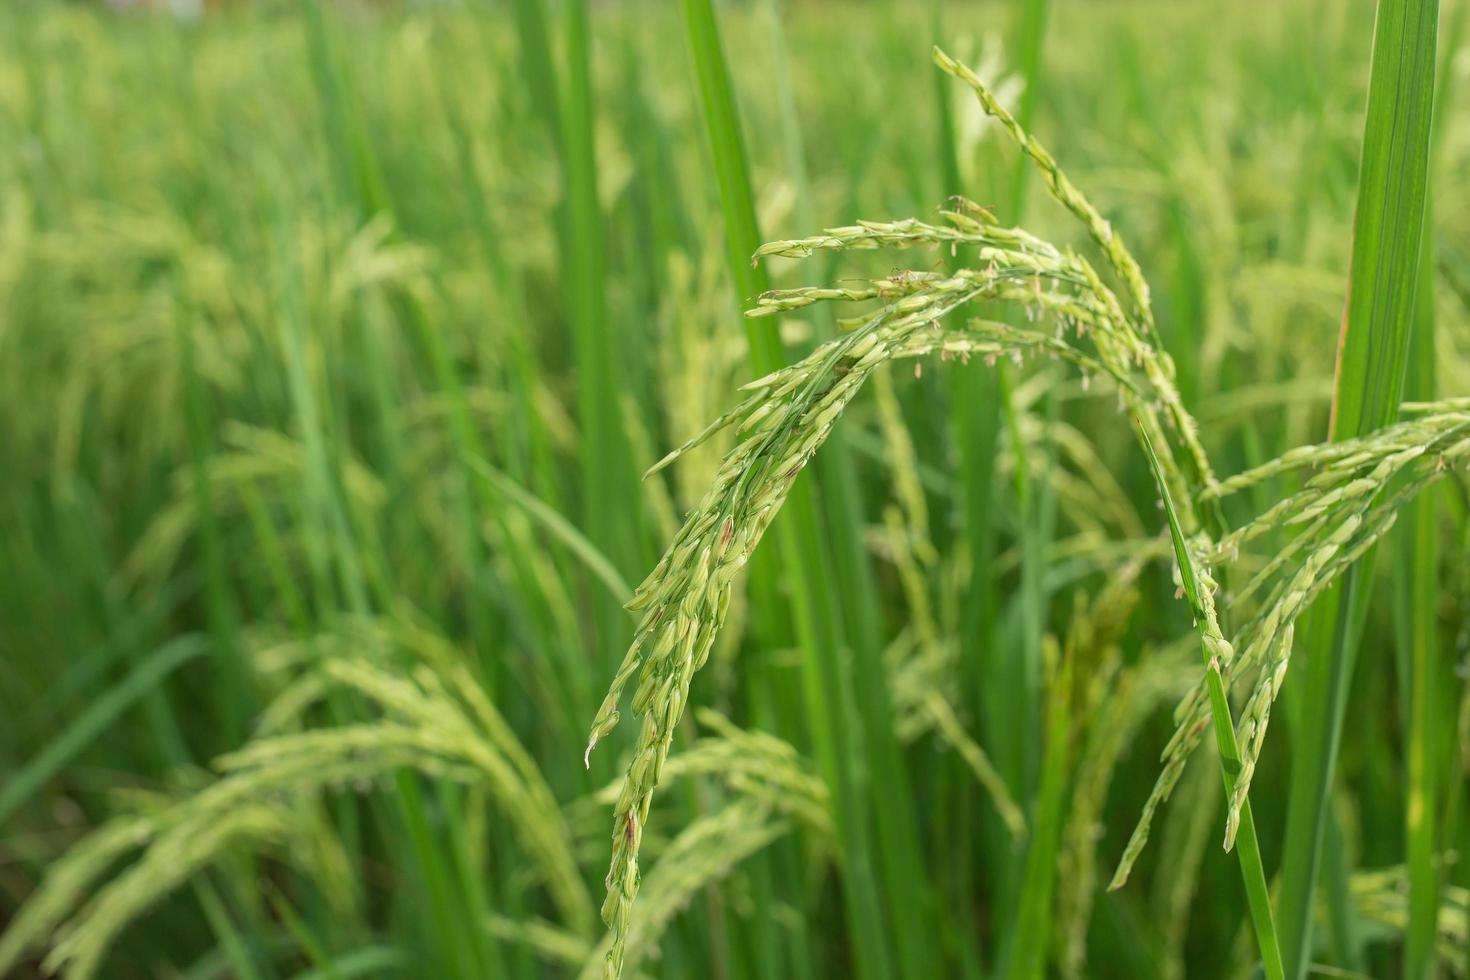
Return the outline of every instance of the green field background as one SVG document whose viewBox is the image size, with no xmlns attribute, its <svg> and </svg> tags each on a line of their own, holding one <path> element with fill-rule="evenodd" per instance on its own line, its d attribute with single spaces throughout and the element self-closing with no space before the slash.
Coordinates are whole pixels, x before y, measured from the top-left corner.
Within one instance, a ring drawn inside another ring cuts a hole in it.
<svg viewBox="0 0 1470 980">
<path fill-rule="evenodd" d="M 601 977 L 612 806 L 638 723 L 626 719 L 583 764 L 587 733 L 637 623 L 622 607 L 701 498 L 736 436 L 728 431 L 645 481 L 643 471 L 740 400 L 739 386 L 842 330 L 825 306 L 747 322 L 758 289 L 941 271 L 967 258 L 928 248 L 772 260 L 736 279 L 721 188 L 733 158 L 710 141 L 684 3 L 226 4 L 196 16 L 26 1 L 0 6 L 0 925 L 36 941 L 0 949 L 0 974 L 178 978 Z M 736 586 L 727 624 L 694 684 L 645 836 L 626 976 L 709 978 L 1250 977 L 1258 957 L 1236 859 L 1220 847 L 1225 807 L 1212 745 L 1191 762 L 1127 885 L 1105 890 L 1159 770 L 1175 704 L 1204 676 L 1152 477 L 1115 396 L 1060 362 L 934 358 L 882 368 L 835 429 Z M 760 239 L 794 239 L 861 220 L 930 219 L 957 193 L 1062 246 L 1091 247 L 993 121 L 930 58 L 938 42 L 1011 105 L 1138 256 L 1180 390 L 1222 475 L 1325 439 L 1345 302 L 1374 22 L 1370 2 L 1082 2 L 919 3 L 757 0 L 716 6 Z M 1426 581 L 1396 539 L 1363 566 L 1370 588 L 1327 823 L 1311 958 L 1349 976 L 1406 976 L 1409 656 L 1418 622 L 1432 651 L 1427 755 L 1435 779 L 1438 976 L 1464 976 L 1470 939 L 1470 826 L 1462 817 L 1470 718 L 1470 539 L 1463 474 L 1434 489 Z M 1420 396 L 1470 394 L 1470 59 L 1446 1 L 1421 315 L 1436 323 Z M 1294 663 L 1251 790 L 1267 878 L 1278 875 L 1300 704 Z M 1229 519 L 1263 511 L 1301 484 L 1288 473 L 1251 488 Z M 1292 538 L 1284 527 L 1259 544 L 1260 565 Z"/>
</svg>

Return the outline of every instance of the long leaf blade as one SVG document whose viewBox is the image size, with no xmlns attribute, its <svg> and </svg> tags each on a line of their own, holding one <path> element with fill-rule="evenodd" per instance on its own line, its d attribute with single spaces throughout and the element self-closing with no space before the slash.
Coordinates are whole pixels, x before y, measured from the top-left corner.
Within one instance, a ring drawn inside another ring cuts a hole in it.
<svg viewBox="0 0 1470 980">
<path fill-rule="evenodd" d="M 1346 314 L 1340 335 L 1331 427 L 1333 439 L 1352 438 L 1387 424 L 1396 414 L 1403 389 L 1415 303 L 1427 190 L 1428 156 L 1434 85 L 1438 0 L 1382 0 L 1377 11 Z M 1366 564 L 1358 566 L 1316 604 L 1307 622 L 1310 647 L 1301 738 L 1296 754 L 1289 796 L 1281 901 L 1283 944 L 1289 977 L 1304 976 L 1310 956 L 1314 896 L 1337 753 L 1355 656 Z"/>
</svg>

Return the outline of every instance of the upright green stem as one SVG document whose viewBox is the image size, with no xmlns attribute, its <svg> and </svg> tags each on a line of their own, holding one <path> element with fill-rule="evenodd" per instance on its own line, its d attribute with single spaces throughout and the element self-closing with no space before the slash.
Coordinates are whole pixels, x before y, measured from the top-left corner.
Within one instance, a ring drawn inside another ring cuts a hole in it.
<svg viewBox="0 0 1470 980">
<path fill-rule="evenodd" d="M 1347 305 L 1339 346 L 1331 434 L 1334 439 L 1353 438 L 1386 424 L 1395 417 L 1403 388 L 1414 313 L 1427 191 L 1427 167 L 1433 98 L 1438 0 L 1381 0 L 1377 12 Z M 1304 977 L 1311 954 L 1311 928 L 1322 841 L 1363 610 L 1370 560 L 1348 571 L 1341 586 L 1328 591 L 1313 608 L 1307 624 L 1310 643 L 1302 727 L 1294 761 L 1289 798 L 1280 907 L 1288 976 Z"/>
<path fill-rule="evenodd" d="M 243 735 L 246 713 L 250 698 L 250 687 L 236 640 L 238 617 L 226 570 L 225 555 L 216 508 L 209 459 L 214 450 L 213 426 L 197 369 L 192 322 L 181 322 L 177 327 L 182 351 L 185 397 L 185 412 L 190 453 L 191 473 L 205 576 L 207 599 L 207 619 L 213 646 L 213 662 L 216 675 L 216 708 L 224 746 L 236 747 Z M 182 296 L 180 302 L 188 317 L 189 305 Z"/>
<path fill-rule="evenodd" d="M 1037 829 L 1027 844 L 1027 854 L 1020 866 L 1020 892 L 1006 942 L 1007 962 L 1025 964 L 1021 976 L 1038 975 L 1045 959 L 1032 959 L 1034 952 L 1024 947 L 1045 941 L 1035 933 L 1027 912 L 1040 903 L 1049 910 L 1051 895 L 1050 874 L 1042 875 L 1039 869 L 1051 863 L 1045 856 L 1055 847 L 1045 829 L 1060 825 L 1061 791 L 1049 792 L 1040 784 L 1044 707 L 1043 647 L 1048 596 L 1044 582 L 1050 504 L 1049 483 L 1053 454 L 1046 450 L 1034 485 L 1021 427 L 1021 410 L 1015 401 L 1016 371 L 1008 361 L 997 368 L 1001 415 L 1010 438 L 1021 561 L 1019 592 L 1020 656 L 1006 657 L 995 666 L 1001 696 L 1015 715 L 995 728 L 1008 740 L 996 746 L 999 758 L 1019 799 L 1035 797 L 1033 821 Z M 1016 114 L 1016 122 L 1027 131 L 1033 125 L 1043 75 L 1042 52 L 1051 0 L 1020 0 L 1015 42 L 1023 87 Z M 1007 220 L 1020 224 L 1024 219 L 1032 160 L 1019 154 L 1005 193 L 1009 202 Z M 1047 747 L 1049 759 L 1059 750 Z"/>
<path fill-rule="evenodd" d="M 597 166 L 586 0 L 571 0 L 566 11 L 566 80 L 564 110 L 561 114 L 567 206 L 564 262 L 570 283 L 570 314 L 575 337 L 584 519 L 592 540 L 626 573 L 651 557 L 643 553 L 641 493 L 631 460 L 619 399 L 619 360 L 608 321 L 604 283 L 604 233 L 597 183 Z M 621 643 L 625 621 L 621 613 L 606 604 L 606 624 Z"/>
<path fill-rule="evenodd" d="M 1166 479 L 1146 429 L 1137 425 L 1137 430 L 1152 468 L 1166 515 L 1185 597 L 1190 604 L 1205 661 L 1212 722 L 1217 744 L 1226 798 L 1231 798 L 1241 767 L 1241 759 L 1222 672 L 1219 649 L 1224 643 L 1214 611 L 1213 598 L 1200 584 Z M 1242 802 L 1236 841 L 1236 850 L 1256 938 L 1267 980 L 1283 980 L 1285 973 L 1249 797 Z"/>
<path fill-rule="evenodd" d="M 864 543 L 860 480 L 841 428 L 832 433 L 818 462 L 829 541 L 835 566 L 845 630 L 857 668 L 854 680 L 858 711 L 855 716 L 867 749 L 872 786 L 884 787 L 886 800 L 877 800 L 870 791 L 864 805 L 875 823 L 887 912 L 905 975 L 912 977 L 934 976 L 936 944 L 933 910 L 925 873 L 914 806 L 913 783 L 903 763 L 901 748 L 896 734 L 878 618 L 879 596 Z M 783 142 L 797 192 L 796 218 L 800 227 L 814 226 L 809 204 L 812 199 L 800 126 L 785 60 L 784 32 L 772 0 L 774 78 L 782 119 Z M 817 326 L 826 337 L 838 330 L 830 306 L 822 305 L 816 313 Z"/>
<path fill-rule="evenodd" d="M 799 480 L 793 487 L 774 530 L 783 564 L 789 574 L 798 635 L 804 652 L 807 701 L 823 773 L 832 788 L 844 870 L 845 898 L 858 975 L 875 978 L 896 975 L 883 901 L 873 860 L 867 807 L 871 797 L 867 760 L 850 656 L 846 653 L 836 600 L 823 558 L 826 551 L 809 482 Z M 750 258 L 761 243 L 746 165 L 744 142 L 711 0 L 685 0 L 681 3 L 721 197 L 727 258 L 742 304 L 769 288 L 765 269 Z M 752 368 L 760 376 L 785 366 L 785 352 L 773 318 L 744 320 Z"/>
<path fill-rule="evenodd" d="M 1040 755 L 1043 684 L 1042 645 L 1045 623 L 1046 597 L 1042 574 L 1045 561 L 1045 476 L 1033 493 L 1026 451 L 1020 429 L 1020 408 L 1015 404 L 1013 369 L 1009 362 L 998 365 L 1002 412 L 1011 441 L 1017 514 L 1019 518 L 1022 559 L 1020 594 L 1021 622 L 1021 655 L 1009 694 L 1021 708 L 1022 722 L 1012 756 L 1013 788 L 1028 798 L 1036 787 Z M 1023 129 L 1031 129 L 1041 81 L 1041 52 L 1050 6 L 1049 0 L 1022 0 L 1017 37 L 1024 88 L 1015 118 Z M 1022 154 L 1016 160 L 1009 192 L 1011 210 L 1007 219 L 1019 225 L 1023 220 L 1031 161 Z"/>
<path fill-rule="evenodd" d="M 1433 975 L 1442 872 L 1436 867 L 1435 854 L 1438 839 L 1437 806 L 1443 795 L 1436 781 L 1444 732 L 1454 732 L 1457 723 L 1449 699 L 1436 696 L 1436 685 L 1443 675 L 1437 626 L 1439 542 L 1439 511 L 1437 494 L 1428 492 L 1410 503 L 1397 543 L 1403 574 L 1397 602 L 1403 685 L 1408 689 L 1406 761 L 1408 780 L 1404 817 L 1406 861 L 1409 875 L 1409 915 L 1403 959 L 1405 980 L 1423 980 Z M 1433 169 L 1440 148 L 1451 87 L 1447 83 L 1469 7 L 1461 3 L 1450 23 L 1438 70 L 1438 84 L 1431 125 L 1430 168 L 1421 245 L 1415 318 L 1405 395 L 1416 400 L 1432 400 L 1435 395 L 1435 256 L 1433 219 Z"/>
<path fill-rule="evenodd" d="M 1065 803 L 1072 758 L 1071 743 L 1073 672 L 1072 649 L 1063 652 L 1061 664 L 1052 665 L 1045 731 L 1045 750 L 1038 787 L 1038 797 L 1026 856 L 1022 888 L 1011 936 L 1005 946 L 998 976 L 1020 980 L 1040 980 L 1047 975 L 1046 964 L 1052 941 L 1052 920 L 1054 916 L 1054 893 L 1058 877 L 1056 863 L 1065 814 Z"/>
</svg>

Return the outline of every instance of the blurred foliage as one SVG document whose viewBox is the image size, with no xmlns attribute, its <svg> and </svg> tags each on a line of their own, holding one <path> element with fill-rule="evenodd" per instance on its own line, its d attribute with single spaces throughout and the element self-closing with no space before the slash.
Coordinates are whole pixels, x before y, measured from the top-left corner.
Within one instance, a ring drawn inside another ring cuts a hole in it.
<svg viewBox="0 0 1470 980">
<path fill-rule="evenodd" d="M 750 372 L 725 259 L 718 193 L 677 10 L 642 2 L 590 5 L 590 111 L 603 298 L 600 402 L 586 403 L 588 334 L 576 331 L 562 128 L 537 90 L 532 56 L 508 6 L 226 5 L 194 19 L 81 5 L 4 4 L 0 29 L 0 773 L 26 791 L 0 792 L 0 922 L 9 922 L 68 847 L 99 827 L 137 846 L 142 828 L 209 850 L 116 937 L 100 976 L 572 976 L 597 954 L 596 904 L 607 853 L 607 799 L 628 732 L 581 765 L 587 728 L 633 629 L 616 609 L 705 491 L 728 436 L 636 487 L 634 475 L 733 405 Z M 949 398 L 955 375 L 985 366 L 933 363 L 919 377 L 895 371 L 847 414 L 855 499 L 875 585 L 872 609 L 911 794 L 870 787 L 869 806 L 913 808 L 938 966 L 945 976 L 988 976 L 1009 938 L 1024 852 L 975 759 L 1009 717 L 983 719 L 984 666 L 956 657 L 969 575 L 984 575 L 997 600 L 979 628 L 992 658 L 1022 646 L 1022 546 L 1040 548 L 1043 639 L 1093 667 L 1045 697 L 1070 703 L 1068 809 L 1047 958 L 1055 970 L 1094 977 L 1245 976 L 1250 943 L 1239 873 L 1217 844 L 1225 806 L 1206 759 L 1192 768 L 1128 888 L 1104 894 L 1089 865 L 1112 866 L 1156 775 L 1174 703 L 1202 674 L 1164 559 L 1122 575 L 1137 555 L 1168 555 L 1151 475 L 1121 418 L 1053 364 L 1018 371 L 994 477 L 994 562 L 977 570 L 966 545 Z M 1050 13 L 1033 128 L 1139 256 L 1182 391 L 1223 474 L 1325 437 L 1356 190 L 1372 13 L 1369 3 L 1058 3 Z M 813 692 L 803 688 L 785 575 L 775 560 L 756 571 L 690 700 L 720 711 L 680 731 L 671 763 L 685 766 L 645 843 L 650 929 L 640 970 L 653 976 L 845 976 L 852 952 L 823 782 L 814 777 Z M 1016 159 L 960 92 L 951 94 L 960 188 L 944 183 L 930 45 L 940 39 L 1007 98 L 1019 97 L 1013 4 L 764 3 L 719 8 L 763 234 L 788 239 L 865 218 L 928 217 L 953 192 L 1006 212 Z M 1393 977 L 1403 930 L 1403 723 L 1389 594 L 1372 601 L 1341 756 L 1334 891 L 1354 908 L 1352 935 L 1323 932 L 1322 958 Z M 1467 872 L 1457 720 L 1470 637 L 1464 484 L 1452 484 L 1440 513 L 1441 744 L 1434 757 L 1452 782 L 1441 852 L 1450 884 L 1439 932 L 1463 972 Z M 1433 179 L 1437 391 L 1470 391 L 1470 106 L 1459 99 L 1446 119 Z M 1252 786 L 1268 876 L 1279 864 L 1292 704 L 1274 729 Z M 327 738 L 357 726 L 379 732 L 362 744 L 279 743 L 336 760 L 341 771 L 295 771 L 260 746 L 214 764 L 254 736 Z M 898 272 L 889 253 L 840 265 L 768 265 L 777 285 Z M 560 112 L 567 106 L 567 9 L 541 9 Z M 264 795 L 199 818 L 197 792 L 264 772 Z M 1031 181 L 1026 226 L 1082 249 L 1076 229 Z M 383 728 L 427 721 L 448 741 L 372 749 Z M 833 329 L 823 318 L 787 317 L 781 335 L 799 353 Z M 1045 512 L 1022 507 L 1009 460 L 1029 463 Z M 812 482 L 824 540 L 842 525 L 821 477 Z M 1250 514 L 1294 487 L 1284 479 L 1250 489 Z M 789 137 L 794 118 L 810 183 L 799 199 Z M 1470 60 L 1447 50 L 1449 86 L 1464 87 Z M 617 446 L 592 453 L 586 432 L 597 417 Z M 946 257 L 914 252 L 903 259 L 928 272 Z M 1030 788 L 1010 786 L 1023 812 L 1036 806 Z"/>
</svg>

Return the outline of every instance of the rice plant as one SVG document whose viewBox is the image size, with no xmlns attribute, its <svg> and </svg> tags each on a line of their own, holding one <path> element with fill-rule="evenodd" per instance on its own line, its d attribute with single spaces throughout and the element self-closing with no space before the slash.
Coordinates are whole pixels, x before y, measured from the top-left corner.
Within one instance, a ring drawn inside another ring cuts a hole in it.
<svg viewBox="0 0 1470 980">
<path fill-rule="evenodd" d="M 638 858 L 644 825 L 696 672 L 704 666 L 726 616 L 734 577 L 750 558 L 790 487 L 869 376 L 887 360 L 938 353 L 952 358 L 1054 356 L 1114 389 L 1156 471 L 1174 545 L 1176 576 L 1200 633 L 1207 665 L 1207 682 L 1177 709 L 1178 731 L 1165 752 L 1165 767 L 1114 876 L 1114 888 L 1123 885 L 1146 840 L 1155 810 L 1168 796 L 1213 715 L 1229 795 L 1224 847 L 1235 847 L 1244 818 L 1242 865 L 1268 976 L 1284 976 L 1248 795 L 1273 705 L 1287 673 L 1297 616 L 1391 528 L 1400 506 L 1459 465 L 1470 450 L 1470 415 L 1454 401 L 1415 406 L 1423 415 L 1341 447 L 1303 447 L 1223 482 L 1216 478 L 1174 381 L 1172 365 L 1146 338 L 1156 335 L 1147 284 L 1126 245 L 1037 143 L 969 70 L 936 48 L 935 63 L 964 81 L 1034 163 L 1055 199 L 1081 222 L 1125 291 L 1130 310 L 1087 260 L 1016 229 L 999 227 L 986 209 L 960 198 L 938 226 L 912 219 L 828 229 L 819 236 L 764 245 L 756 254 L 804 257 L 820 251 L 891 247 L 973 248 L 982 266 L 948 273 L 903 272 L 864 283 L 764 292 L 749 316 L 769 315 L 824 301 L 883 301 L 877 311 L 849 319 L 845 336 L 822 345 L 802 362 L 744 385 L 749 397 L 654 466 L 652 474 L 728 426 L 739 440 L 654 571 L 635 592 L 629 609 L 647 610 L 592 727 L 587 753 L 617 725 L 623 688 L 638 679 L 629 707 L 642 724 L 618 804 L 603 916 L 614 936 L 606 975 L 619 977 L 639 881 Z M 1259 590 L 1258 612 L 1228 641 L 1220 630 L 1215 569 L 1227 569 L 1256 536 L 1283 524 L 1303 531 L 1228 598 L 1243 610 Z M 1303 489 L 1228 533 L 1205 531 L 1202 516 L 1224 496 L 1294 467 L 1317 470 Z M 952 326 L 944 318 L 976 301 L 1011 302 L 1057 330 L 1045 331 L 980 320 Z M 1231 718 L 1226 689 L 1239 685 L 1250 692 L 1238 730 Z"/>
<path fill-rule="evenodd" d="M 86 977 L 1038 977 L 1465 976 L 1470 540 L 1470 256 L 1462 3 L 1219 5 L 1012 3 L 953 5 L 514 3 L 500 6 L 233 5 L 188 14 L 35 3 L 0 11 L 0 566 L 0 975 Z"/>
</svg>

